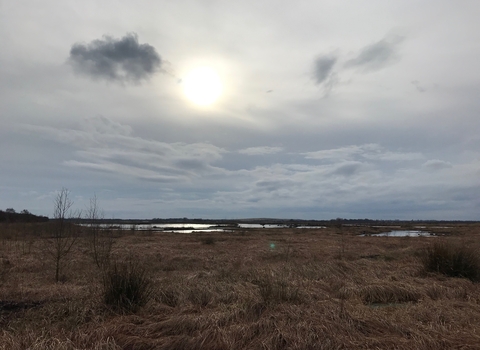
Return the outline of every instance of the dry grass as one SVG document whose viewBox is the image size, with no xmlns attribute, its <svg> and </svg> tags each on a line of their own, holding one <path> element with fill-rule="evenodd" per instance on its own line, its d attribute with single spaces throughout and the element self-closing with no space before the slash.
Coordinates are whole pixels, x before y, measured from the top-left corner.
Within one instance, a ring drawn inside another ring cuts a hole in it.
<svg viewBox="0 0 480 350">
<path fill-rule="evenodd" d="M 18 225 L 0 226 L 0 349 L 324 349 L 480 349 L 480 285 L 466 278 L 451 277 L 437 272 L 425 272 L 422 262 L 425 250 L 438 238 L 357 237 L 366 228 L 344 227 L 342 236 L 335 229 L 301 230 L 254 230 L 236 233 L 212 234 L 208 236 L 127 232 L 117 234 L 112 249 L 112 260 L 121 261 L 126 257 L 137 256 L 135 263 L 150 279 L 152 290 L 148 301 L 121 313 L 105 307 L 101 272 L 92 262 L 88 239 L 79 239 L 64 270 L 63 283 L 54 283 L 54 268 L 43 250 L 43 241 L 48 235 L 48 225 Z M 458 225 L 441 231 L 449 231 L 449 243 L 476 249 L 479 243 L 477 232 L 480 227 L 473 225 Z"/>
</svg>

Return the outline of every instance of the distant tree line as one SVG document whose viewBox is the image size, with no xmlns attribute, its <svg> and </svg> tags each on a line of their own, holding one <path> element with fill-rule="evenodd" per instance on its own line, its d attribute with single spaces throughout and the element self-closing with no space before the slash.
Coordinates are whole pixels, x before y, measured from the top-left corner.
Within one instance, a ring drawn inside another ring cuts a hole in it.
<svg viewBox="0 0 480 350">
<path fill-rule="evenodd" d="M 8 208 L 4 211 L 0 209 L 0 222 L 7 222 L 12 223 L 25 222 L 29 223 L 34 222 L 46 222 L 50 219 L 45 216 L 38 216 L 31 213 L 25 209 L 20 212 L 16 212 L 13 208 Z"/>
</svg>

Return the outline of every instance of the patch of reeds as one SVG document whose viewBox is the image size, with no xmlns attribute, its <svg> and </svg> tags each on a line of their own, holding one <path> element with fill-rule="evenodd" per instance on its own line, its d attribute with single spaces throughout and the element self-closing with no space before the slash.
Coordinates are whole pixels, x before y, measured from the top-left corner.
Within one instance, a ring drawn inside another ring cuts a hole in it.
<svg viewBox="0 0 480 350">
<path fill-rule="evenodd" d="M 451 277 L 458 277 L 470 279 L 471 281 L 478 282 L 480 279 L 480 261 L 477 250 L 471 247 L 457 243 L 453 244 L 446 241 L 435 242 L 425 249 L 421 258 L 425 271 L 439 273 Z"/>
<path fill-rule="evenodd" d="M 132 259 L 129 259 L 125 262 L 114 262 L 105 272 L 103 276 L 103 295 L 104 303 L 108 306 L 120 310 L 128 312 L 135 312 L 149 301 L 152 294 L 153 288 L 151 280 L 145 267 Z"/>
</svg>

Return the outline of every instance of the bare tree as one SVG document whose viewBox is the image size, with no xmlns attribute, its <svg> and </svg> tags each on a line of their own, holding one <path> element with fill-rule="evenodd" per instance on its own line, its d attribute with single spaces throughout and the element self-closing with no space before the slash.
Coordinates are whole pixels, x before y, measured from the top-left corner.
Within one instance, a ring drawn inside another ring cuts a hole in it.
<svg viewBox="0 0 480 350">
<path fill-rule="evenodd" d="M 89 238 L 93 261 L 100 268 L 104 268 L 109 264 L 111 251 L 113 243 L 113 239 L 111 236 L 109 229 L 102 228 L 100 221 L 104 218 L 103 212 L 99 207 L 96 195 L 94 195 L 90 200 L 90 205 L 87 209 L 85 217 L 89 222 Z"/>
<path fill-rule="evenodd" d="M 74 218 L 72 211 L 73 202 L 70 198 L 70 192 L 65 188 L 63 188 L 57 195 L 54 200 L 54 212 L 53 217 L 55 221 L 52 230 L 52 237 L 47 240 L 47 251 L 54 261 L 55 267 L 55 279 L 57 283 L 60 279 L 60 274 L 65 257 L 69 254 L 76 241 L 78 228 L 71 222 L 68 219 Z"/>
</svg>

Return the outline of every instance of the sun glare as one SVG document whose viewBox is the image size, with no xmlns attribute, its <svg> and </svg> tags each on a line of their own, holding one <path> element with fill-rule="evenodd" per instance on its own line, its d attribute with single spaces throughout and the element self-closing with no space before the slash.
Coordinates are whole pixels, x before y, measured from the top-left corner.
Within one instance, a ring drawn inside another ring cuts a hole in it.
<svg viewBox="0 0 480 350">
<path fill-rule="evenodd" d="M 202 67 L 191 70 L 183 80 L 183 84 L 184 92 L 188 99 L 194 103 L 201 106 L 208 106 L 215 102 L 219 97 L 222 91 L 222 85 L 219 77 L 215 70 L 208 67 Z"/>
</svg>

